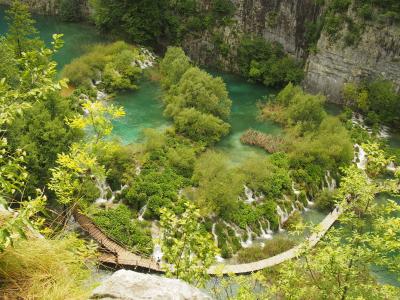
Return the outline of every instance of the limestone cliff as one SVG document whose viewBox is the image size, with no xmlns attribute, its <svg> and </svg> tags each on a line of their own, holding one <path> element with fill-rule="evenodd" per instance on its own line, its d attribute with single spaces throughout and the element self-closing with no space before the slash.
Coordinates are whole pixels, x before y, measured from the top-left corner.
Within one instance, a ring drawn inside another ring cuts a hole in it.
<svg viewBox="0 0 400 300">
<path fill-rule="evenodd" d="M 281 43 L 286 51 L 294 56 L 304 59 L 307 55 L 307 51 L 308 46 L 305 38 L 307 23 L 313 23 L 320 16 L 322 8 L 312 0 L 232 0 L 236 9 L 232 25 L 222 28 L 216 28 L 199 36 L 198 35 L 190 36 L 184 41 L 183 46 L 193 60 L 201 64 L 208 65 L 212 65 L 224 70 L 236 71 L 235 54 L 241 38 L 244 36 L 260 36 L 269 41 L 275 41 Z M 229 53 L 222 53 L 216 46 L 214 40 L 216 35 L 220 35 L 223 41 L 229 48 Z M 203 4 L 208 2 L 203 0 Z"/>
<path fill-rule="evenodd" d="M 381 77 L 392 81 L 400 88 L 400 28 L 396 26 L 371 25 L 366 26 L 359 42 L 356 46 L 350 47 L 344 46 L 341 41 L 334 43 L 329 42 L 327 35 L 323 33 L 318 42 L 317 53 L 309 56 L 306 66 L 306 77 L 304 82 L 305 88 L 312 92 L 320 92 L 327 95 L 329 100 L 337 102 L 340 98 L 340 94 L 344 83 L 351 81 L 357 82 L 364 79 Z"/>
</svg>

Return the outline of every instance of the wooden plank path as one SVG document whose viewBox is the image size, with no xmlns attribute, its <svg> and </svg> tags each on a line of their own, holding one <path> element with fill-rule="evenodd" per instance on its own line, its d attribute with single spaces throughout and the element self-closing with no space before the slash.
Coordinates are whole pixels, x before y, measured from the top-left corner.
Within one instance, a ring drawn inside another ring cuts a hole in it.
<svg viewBox="0 0 400 300">
<path fill-rule="evenodd" d="M 144 258 L 131 252 L 110 238 L 100 229 L 95 225 L 91 219 L 75 210 L 74 213 L 74 218 L 87 233 L 108 251 L 102 254 L 99 258 L 101 262 L 118 266 L 131 267 L 137 267 L 156 272 L 163 272 L 159 265 L 154 259 Z M 249 263 L 230 265 L 219 264 L 211 266 L 208 271 L 209 275 L 226 274 L 247 274 L 280 264 L 285 261 L 295 258 L 299 256 L 302 245 L 298 245 L 291 249 L 269 258 Z M 318 232 L 311 235 L 307 240 L 310 247 L 314 247 L 326 233 L 339 217 L 342 213 L 342 209 L 337 208 L 327 215 L 324 219 L 318 226 Z"/>
<path fill-rule="evenodd" d="M 91 237 L 98 242 L 101 246 L 107 250 L 107 252 L 102 254 L 99 258 L 100 262 L 116 265 L 126 266 L 137 267 L 150 270 L 157 272 L 162 272 L 160 266 L 157 262 L 152 259 L 142 257 L 133 253 L 122 246 L 113 240 L 109 237 L 100 229 L 95 225 L 91 219 L 75 210 L 73 215 L 75 219 L 79 224 L 89 235 Z"/>
<path fill-rule="evenodd" d="M 245 274 L 250 273 L 274 266 L 291 259 L 295 258 L 299 256 L 302 245 L 301 244 L 291 249 L 269 258 L 250 263 L 231 265 L 215 265 L 210 267 L 208 273 L 213 275 L 216 274 Z M 340 209 L 335 209 L 324 218 L 318 226 L 318 232 L 311 235 L 307 240 L 311 248 L 315 246 L 326 233 L 339 217 L 343 211 Z"/>
</svg>

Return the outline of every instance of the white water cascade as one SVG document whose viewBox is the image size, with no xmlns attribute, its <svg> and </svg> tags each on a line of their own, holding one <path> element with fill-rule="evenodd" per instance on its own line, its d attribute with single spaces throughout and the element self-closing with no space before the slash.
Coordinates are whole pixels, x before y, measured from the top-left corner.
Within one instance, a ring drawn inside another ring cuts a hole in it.
<svg viewBox="0 0 400 300">
<path fill-rule="evenodd" d="M 286 211 L 284 212 L 278 204 L 277 209 L 277 213 L 279 217 L 279 231 L 281 232 L 285 230 L 283 228 L 282 230 L 282 225 L 288 220 L 289 216 Z"/>
<path fill-rule="evenodd" d="M 163 254 L 159 240 L 160 240 L 160 231 L 157 225 L 156 226 L 156 222 L 153 221 L 151 227 L 151 233 L 154 244 L 153 250 L 153 254 L 152 255 L 155 261 L 160 262 L 161 262 L 163 255 Z"/>
<path fill-rule="evenodd" d="M 270 225 L 268 220 L 267 219 L 268 224 L 268 228 L 267 231 L 265 231 L 261 223 L 262 222 L 259 222 L 260 226 L 261 236 L 261 238 L 266 239 L 270 239 L 274 238 L 272 236 L 272 231 L 270 229 Z"/>
<path fill-rule="evenodd" d="M 250 204 L 256 201 L 256 200 L 252 191 L 252 190 L 245 185 L 244 186 L 244 191 L 246 198 L 245 202 L 249 204 Z"/>
<path fill-rule="evenodd" d="M 121 194 L 127 187 L 128 189 L 128 185 L 123 185 L 119 190 L 113 191 L 112 191 L 110 187 L 106 182 L 105 178 L 96 178 L 95 182 L 100 194 L 98 199 L 96 199 L 95 204 L 99 205 L 103 205 L 112 204 L 114 201 L 117 195 Z M 111 192 L 111 196 L 108 200 L 107 195 L 110 191 Z"/>
<path fill-rule="evenodd" d="M 396 171 L 396 167 L 393 161 L 391 162 L 390 162 L 388 166 L 385 168 L 389 171 L 394 172 Z"/>
<path fill-rule="evenodd" d="M 353 161 L 356 162 L 358 168 L 364 170 L 366 169 L 367 162 L 368 160 L 365 152 L 361 146 L 357 144 L 355 144 L 354 147 L 357 148 L 358 148 L 358 154 L 354 159 Z"/>
<path fill-rule="evenodd" d="M 213 223 L 212 228 L 212 234 L 214 238 L 215 247 L 216 245 L 218 248 L 218 235 L 216 233 L 216 223 Z M 219 255 L 216 255 L 215 260 L 216 258 L 217 262 L 223 262 L 224 260 L 224 258 Z"/>
<path fill-rule="evenodd" d="M 235 235 L 239 240 L 240 243 L 243 248 L 245 248 L 246 242 L 243 241 L 243 239 L 242 235 L 235 226 L 234 226 L 230 224 L 225 221 L 224 222 L 225 225 L 233 230 Z"/>
<path fill-rule="evenodd" d="M 292 180 L 292 189 L 294 193 L 296 195 L 296 199 L 300 194 L 301 192 L 298 190 L 296 190 L 294 182 Z"/>
<path fill-rule="evenodd" d="M 139 221 L 143 221 L 144 219 L 143 217 L 147 209 L 147 202 L 140 210 L 138 215 L 138 219 Z"/>
<path fill-rule="evenodd" d="M 329 170 L 327 170 L 325 174 L 325 181 L 327 185 L 328 190 L 333 192 L 336 187 L 337 186 L 336 181 L 331 175 Z"/>
</svg>

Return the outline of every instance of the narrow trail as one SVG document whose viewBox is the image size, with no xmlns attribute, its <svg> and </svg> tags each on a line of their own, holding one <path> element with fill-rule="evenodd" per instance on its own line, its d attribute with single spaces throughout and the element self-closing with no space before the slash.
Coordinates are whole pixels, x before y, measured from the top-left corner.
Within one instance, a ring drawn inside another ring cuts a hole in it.
<svg viewBox="0 0 400 300">
<path fill-rule="evenodd" d="M 100 262 L 119 266 L 144 269 L 150 271 L 159 272 L 163 272 L 159 264 L 154 259 L 148 258 L 144 258 L 131 252 L 109 237 L 100 229 L 95 225 L 91 219 L 75 210 L 74 213 L 74 218 L 86 232 L 106 250 L 99 258 Z M 231 265 L 217 264 L 210 267 L 208 271 L 209 275 L 224 274 L 243 274 L 250 273 L 274 266 L 286 261 L 300 256 L 301 244 L 291 249 L 269 258 L 249 263 Z M 335 209 L 325 217 L 318 226 L 318 233 L 313 233 L 307 240 L 309 243 L 310 247 L 314 247 L 326 233 L 339 217 L 342 213 L 342 209 Z"/>
</svg>

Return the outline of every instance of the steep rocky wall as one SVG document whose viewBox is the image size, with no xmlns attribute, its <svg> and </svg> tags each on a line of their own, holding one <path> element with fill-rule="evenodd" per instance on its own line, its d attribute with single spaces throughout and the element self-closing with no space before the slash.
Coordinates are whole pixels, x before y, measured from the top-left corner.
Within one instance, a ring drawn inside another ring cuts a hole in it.
<svg viewBox="0 0 400 300">
<path fill-rule="evenodd" d="M 320 92 L 328 96 L 329 101 L 339 102 L 343 84 L 350 81 L 358 82 L 363 79 L 373 79 L 379 77 L 393 81 L 400 88 L 400 26 L 384 26 L 370 25 L 365 28 L 360 41 L 356 47 L 345 47 L 342 42 L 330 43 L 326 34 L 322 34 L 318 42 L 318 53 L 309 56 L 306 66 L 306 77 L 304 83 L 305 88 L 312 92 Z"/>
<path fill-rule="evenodd" d="M 321 10 L 320 6 L 316 5 L 314 0 L 233 0 L 237 9 L 235 19 L 237 20 L 240 30 L 245 33 L 261 36 L 267 40 L 280 42 L 286 51 L 298 57 L 303 57 L 307 46 L 304 37 L 306 30 L 306 24 L 309 22 L 314 22 L 320 14 Z"/>
<path fill-rule="evenodd" d="M 322 8 L 315 4 L 315 0 L 232 0 L 236 8 L 233 25 L 223 28 L 216 28 L 199 36 L 190 36 L 183 42 L 183 47 L 193 60 L 201 64 L 214 66 L 224 70 L 237 71 L 237 66 L 235 61 L 236 51 L 241 39 L 244 36 L 260 36 L 269 41 L 275 41 L 280 43 L 284 46 L 285 51 L 299 58 L 305 58 L 307 54 L 306 50 L 308 46 L 304 38 L 306 31 L 306 24 L 313 22 L 320 16 Z M 216 33 L 223 35 L 224 42 L 229 46 L 229 54 L 220 53 L 212 41 Z"/>
</svg>

